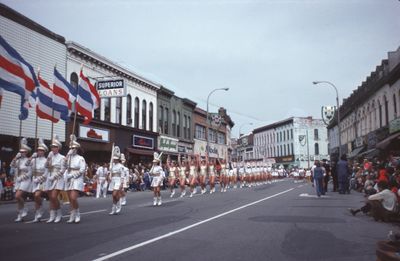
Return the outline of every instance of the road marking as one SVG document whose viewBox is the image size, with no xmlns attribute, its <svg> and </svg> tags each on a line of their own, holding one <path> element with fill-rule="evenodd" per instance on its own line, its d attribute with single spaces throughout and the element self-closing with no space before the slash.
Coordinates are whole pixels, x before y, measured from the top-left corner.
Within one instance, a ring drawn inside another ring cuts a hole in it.
<svg viewBox="0 0 400 261">
<path fill-rule="evenodd" d="M 165 238 L 167 238 L 185 231 L 203 224 L 222 217 L 240 210 L 251 206 L 259 203 L 266 200 L 273 198 L 291 191 L 295 189 L 293 188 L 286 190 L 278 193 L 259 200 L 253 202 L 231 210 L 220 214 L 202 221 L 193 224 L 185 227 L 152 239 L 143 242 L 120 250 L 115 252 L 98 258 L 93 260 L 94 261 L 100 261 L 107 260 L 130 251 L 147 245 Z"/>
<path fill-rule="evenodd" d="M 101 209 L 103 210 L 90 211 L 86 212 L 82 212 L 79 214 L 84 215 L 96 213 L 103 212 L 107 211 L 107 209 Z M 23 222 L 26 224 L 30 224 L 35 222 L 32 221 L 27 221 L 29 222 Z M 63 215 L 62 218 L 65 218 L 71 216 L 69 215 Z M 46 219 L 41 219 L 41 222 L 44 222 L 48 220 L 48 218 Z"/>
<path fill-rule="evenodd" d="M 303 197 L 314 198 L 318 198 L 318 196 L 316 195 L 310 195 L 307 193 L 303 193 L 298 196 Z M 325 195 L 321 195 L 322 198 L 329 198 L 330 196 Z"/>
</svg>

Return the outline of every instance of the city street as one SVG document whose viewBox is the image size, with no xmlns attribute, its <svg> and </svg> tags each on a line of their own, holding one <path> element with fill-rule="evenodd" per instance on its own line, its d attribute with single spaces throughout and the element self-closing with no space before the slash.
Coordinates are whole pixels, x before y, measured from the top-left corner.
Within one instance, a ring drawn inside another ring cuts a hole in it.
<svg viewBox="0 0 400 261">
<path fill-rule="evenodd" d="M 347 208 L 361 206 L 363 199 L 362 194 L 340 195 L 336 193 L 330 193 L 322 198 L 317 198 L 311 185 L 303 183 L 295 183 L 290 179 L 279 182 L 250 188 L 232 189 L 224 193 L 196 195 L 192 198 L 169 198 L 167 192 L 163 191 L 164 204 L 159 207 L 152 207 L 152 192 L 129 192 L 127 205 L 119 216 L 110 216 L 111 199 L 80 198 L 80 207 L 82 214 L 81 224 L 66 224 L 67 215 L 61 224 L 33 224 L 29 222 L 33 217 L 32 210 L 25 223 L 14 223 L 16 205 L 10 204 L 0 205 L 1 233 L 0 250 L 8 260 L 182 260 L 365 260 L 375 260 L 375 245 L 377 241 L 385 239 L 389 230 L 396 230 L 396 225 L 374 221 L 365 215 L 351 216 Z M 68 206 L 63 205 L 63 213 L 67 213 Z M 31 210 L 34 205 L 30 201 L 28 205 Z"/>
</svg>

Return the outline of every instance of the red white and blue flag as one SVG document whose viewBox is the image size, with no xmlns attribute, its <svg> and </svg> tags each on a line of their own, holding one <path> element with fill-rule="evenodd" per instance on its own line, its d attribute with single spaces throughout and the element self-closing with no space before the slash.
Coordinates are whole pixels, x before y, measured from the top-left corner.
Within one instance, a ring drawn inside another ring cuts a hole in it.
<svg viewBox="0 0 400 261">
<path fill-rule="evenodd" d="M 19 120 L 25 120 L 28 116 L 29 101 L 31 98 L 36 99 L 36 94 L 35 90 L 39 83 L 37 79 L 32 66 L 24 60 L 18 52 L 6 42 L 4 38 L 0 34 L 0 87 L 7 91 L 13 92 L 17 94 L 21 97 L 21 102 Z"/>
<path fill-rule="evenodd" d="M 91 84 L 88 78 L 84 76 L 81 69 L 80 75 L 80 79 L 78 87 L 78 91 L 76 103 L 76 111 L 85 118 L 84 124 L 88 124 L 92 119 L 93 111 L 99 107 L 100 102 L 100 98 L 95 87 Z"/>
<path fill-rule="evenodd" d="M 65 78 L 58 72 L 56 68 L 54 69 L 53 100 L 53 106 L 54 110 L 59 112 L 61 119 L 67 122 L 71 119 L 69 117 L 73 102 L 76 100 L 76 88 L 75 88 L 65 80 Z"/>
<path fill-rule="evenodd" d="M 52 121 L 53 123 L 57 123 L 59 121 L 60 117 L 60 112 L 53 110 L 54 105 L 53 104 L 53 91 L 50 86 L 45 80 L 40 77 L 40 72 L 38 75 L 39 86 L 37 90 L 37 95 L 36 112 L 38 117 Z"/>
</svg>

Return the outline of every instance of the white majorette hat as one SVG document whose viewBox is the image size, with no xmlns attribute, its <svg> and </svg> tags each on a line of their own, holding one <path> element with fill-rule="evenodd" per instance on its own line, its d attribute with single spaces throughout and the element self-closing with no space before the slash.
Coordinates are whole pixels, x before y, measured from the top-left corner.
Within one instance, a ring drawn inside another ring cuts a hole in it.
<svg viewBox="0 0 400 261">
<path fill-rule="evenodd" d="M 122 152 L 120 155 L 120 159 L 123 164 L 126 160 L 125 156 Z"/>
<path fill-rule="evenodd" d="M 56 147 L 61 148 L 62 146 L 61 141 L 60 143 L 58 135 L 54 135 L 52 140 L 51 143 L 50 147 Z"/>
<path fill-rule="evenodd" d="M 161 161 L 162 151 L 159 155 L 156 151 L 155 153 L 154 151 L 153 158 L 154 156 L 153 163 L 159 163 Z"/>
<path fill-rule="evenodd" d="M 20 144 L 20 150 L 18 151 L 23 152 L 27 152 L 31 151 L 31 149 L 28 145 L 27 139 L 26 138 L 22 138 Z"/>
<path fill-rule="evenodd" d="M 113 159 L 115 159 L 119 160 L 121 158 L 121 154 L 120 149 L 118 146 L 115 146 L 112 153 L 113 157 Z"/>
<path fill-rule="evenodd" d="M 43 141 L 43 139 L 39 138 L 38 143 L 37 151 L 38 150 L 42 150 L 46 152 L 48 151 L 48 148 Z"/>
<path fill-rule="evenodd" d="M 76 141 L 77 139 L 75 135 L 73 134 L 71 134 L 70 137 L 70 149 L 80 148 L 80 144 Z"/>
</svg>

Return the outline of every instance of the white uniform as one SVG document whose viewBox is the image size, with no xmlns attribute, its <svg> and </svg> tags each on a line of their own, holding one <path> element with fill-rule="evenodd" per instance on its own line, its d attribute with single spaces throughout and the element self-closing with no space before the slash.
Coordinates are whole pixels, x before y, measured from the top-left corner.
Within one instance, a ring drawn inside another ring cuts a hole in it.
<svg viewBox="0 0 400 261">
<path fill-rule="evenodd" d="M 37 191 L 43 191 L 47 188 L 45 188 L 48 172 L 47 168 L 46 167 L 46 161 L 47 161 L 45 157 L 39 157 L 32 159 L 31 163 L 32 175 L 32 193 L 34 193 Z"/>
<path fill-rule="evenodd" d="M 31 192 L 32 188 L 31 189 L 32 184 L 31 179 L 32 174 L 30 165 L 28 163 L 28 158 L 26 157 L 22 157 L 12 162 L 11 163 L 11 167 L 15 168 L 15 182 L 14 189 L 15 191 L 20 190 L 27 192 Z"/>
<path fill-rule="evenodd" d="M 108 184 L 107 180 L 108 168 L 102 166 L 98 168 L 96 172 L 97 181 L 97 185 L 96 196 L 98 199 L 102 193 L 105 198 Z"/>
<path fill-rule="evenodd" d="M 67 168 L 64 175 L 65 179 L 65 190 L 74 190 L 83 191 L 84 189 L 84 178 L 86 170 L 86 164 L 85 159 L 81 156 L 77 154 L 74 154 L 70 156 L 67 156 L 68 159 L 67 164 Z"/>
<path fill-rule="evenodd" d="M 151 187 L 157 187 L 162 185 L 163 180 L 164 176 L 164 172 L 161 166 L 155 165 L 157 166 L 154 166 L 149 174 L 153 177 L 151 185 Z"/>
<path fill-rule="evenodd" d="M 47 169 L 48 167 L 48 173 L 46 183 L 46 190 L 54 190 L 52 189 L 60 190 L 64 190 L 65 183 L 64 180 L 63 175 L 65 171 L 65 157 L 62 155 L 58 153 L 54 156 L 51 151 L 47 159 L 49 164 L 48 163 Z"/>
<path fill-rule="evenodd" d="M 130 176 L 129 169 L 127 167 L 123 166 L 123 187 L 124 189 L 129 188 L 129 184 Z"/>
<path fill-rule="evenodd" d="M 111 182 L 110 182 L 108 190 L 111 191 L 116 190 L 120 190 L 123 179 L 124 173 L 124 166 L 120 163 L 115 163 L 117 164 L 113 164 L 111 170 L 110 169 Z"/>
<path fill-rule="evenodd" d="M 207 165 L 201 165 L 200 168 L 200 176 L 204 176 L 204 178 L 207 174 Z"/>
</svg>

